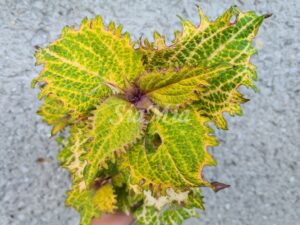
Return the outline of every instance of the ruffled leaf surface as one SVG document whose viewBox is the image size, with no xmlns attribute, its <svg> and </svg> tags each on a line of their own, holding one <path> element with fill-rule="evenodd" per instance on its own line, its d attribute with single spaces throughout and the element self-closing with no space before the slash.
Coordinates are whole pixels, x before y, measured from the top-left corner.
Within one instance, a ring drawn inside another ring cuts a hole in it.
<svg viewBox="0 0 300 225">
<path fill-rule="evenodd" d="M 91 184 L 96 177 L 99 169 L 99 167 L 105 167 L 108 160 L 114 162 L 116 155 L 119 155 L 125 152 L 125 147 L 129 146 L 137 141 L 142 136 L 144 125 L 143 113 L 135 108 L 131 103 L 120 98 L 112 96 L 114 97 L 110 97 L 97 107 L 97 109 L 93 111 L 93 116 L 91 117 L 92 127 L 91 131 L 89 135 L 92 140 L 89 146 L 89 150 L 86 155 L 81 158 L 87 162 L 87 165 L 84 172 L 85 179 L 88 185 Z"/>
<path fill-rule="evenodd" d="M 58 156 L 58 160 L 60 161 L 62 167 L 66 168 L 70 173 L 72 177 L 73 182 L 80 191 L 86 189 L 86 185 L 84 180 L 83 171 L 86 166 L 86 162 L 80 158 L 87 152 L 87 144 L 89 141 L 87 134 L 89 131 L 89 125 L 88 121 L 82 121 L 74 125 L 70 129 L 70 134 L 68 138 L 63 138 L 60 142 L 63 147 L 61 151 Z"/>
<path fill-rule="evenodd" d="M 90 20 L 84 19 L 77 31 L 74 27 L 65 27 L 60 38 L 51 44 L 46 48 L 39 49 L 36 53 L 37 64 L 43 64 L 44 68 L 36 79 L 33 80 L 33 85 L 40 82 L 41 86 L 40 98 L 45 98 L 45 105 L 40 108 L 40 114 L 48 124 L 59 126 L 66 121 L 70 122 L 93 109 L 98 102 L 105 97 L 111 94 L 111 87 L 121 89 L 125 87 L 127 82 L 133 81 L 143 69 L 139 56 L 134 50 L 127 32 L 124 36 L 121 32 L 122 27 L 115 28 L 112 22 L 107 30 L 103 25 L 101 17 Z"/>
<path fill-rule="evenodd" d="M 217 145 L 217 142 L 212 134 L 212 130 L 206 126 L 207 119 L 199 116 L 191 107 L 181 118 L 176 118 L 176 115 L 169 113 L 164 114 L 163 118 L 152 121 L 148 126 L 145 143 L 151 142 L 149 145 L 145 145 L 141 142 L 130 149 L 126 155 L 129 159 L 124 160 L 122 171 L 129 172 L 129 184 L 133 186 L 141 186 L 147 189 L 151 186 L 155 192 L 163 192 L 168 188 L 183 190 L 188 187 L 205 186 L 210 186 L 210 183 L 202 177 L 202 170 L 205 165 L 215 165 L 215 161 L 207 151 L 207 147 Z M 157 134 L 161 140 L 161 145 L 154 144 Z"/>
<path fill-rule="evenodd" d="M 184 68 L 179 71 L 174 70 L 160 71 L 152 72 L 140 77 L 137 83 L 141 89 L 151 100 L 153 102 L 162 108 L 167 108 L 172 109 L 180 107 L 189 104 L 198 99 L 197 92 L 201 93 L 203 92 L 203 88 L 209 85 L 209 83 L 207 83 L 208 77 L 216 77 L 220 74 L 226 72 L 233 67 L 229 64 L 221 64 L 208 68 L 203 67 L 205 66 L 198 66 L 194 68 Z"/>
<path fill-rule="evenodd" d="M 158 199 L 153 198 L 153 196 L 149 196 L 152 198 L 149 205 L 149 200 L 140 208 L 134 213 L 134 217 L 135 217 L 138 224 L 145 225 L 180 225 L 187 219 L 194 217 L 199 218 L 199 214 L 196 210 L 197 208 L 204 210 L 204 208 L 200 189 L 192 189 L 190 193 L 186 192 L 181 193 L 177 193 L 169 190 L 169 192 L 166 197 L 161 197 Z M 165 205 L 164 208 L 157 208 L 154 206 L 155 201 L 161 201 L 161 198 L 164 198 L 166 203 L 169 205 Z"/>
<path fill-rule="evenodd" d="M 93 198 L 93 201 L 95 205 L 101 212 L 110 213 L 114 213 L 117 207 L 117 201 L 113 186 L 110 184 L 105 184 L 105 185 L 99 188 L 95 194 Z"/>
<path fill-rule="evenodd" d="M 240 104 L 246 101 L 237 90 L 242 84 L 255 89 L 255 85 L 251 81 L 256 79 L 256 69 L 250 62 L 250 58 L 256 51 L 251 43 L 265 17 L 266 16 L 258 16 L 253 12 L 242 12 L 236 7 L 232 7 L 221 16 L 211 23 L 199 8 L 199 13 L 201 22 L 199 28 L 187 20 L 181 19 L 183 31 L 175 33 L 176 38 L 171 46 L 163 45 L 162 36 L 156 33 L 154 36 L 155 42 L 151 44 L 146 40 L 144 45 L 141 44 L 138 51 L 142 56 L 145 68 L 149 71 L 153 71 L 170 68 L 180 68 L 189 66 L 193 67 L 205 64 L 207 67 L 222 63 L 230 64 L 236 67 L 235 71 L 229 70 L 219 74 L 213 78 L 208 75 L 208 85 L 199 94 L 199 100 L 197 105 L 201 114 L 208 117 L 214 121 L 219 128 L 227 129 L 227 124 L 223 116 L 223 112 L 227 112 L 231 115 L 242 115 Z"/>
<path fill-rule="evenodd" d="M 201 115 L 207 117 L 213 121 L 214 121 L 218 128 L 227 129 L 227 122 L 223 116 L 223 113 L 226 112 L 231 116 L 238 115 L 242 115 L 242 110 L 240 104 L 248 101 L 237 89 L 242 85 L 256 89 L 251 78 L 252 72 L 249 68 L 243 65 L 236 65 L 231 68 L 226 70 L 221 71 L 217 74 L 212 74 L 212 76 L 207 76 L 205 80 L 206 80 L 207 84 L 197 92 L 197 96 L 195 102 L 194 100 L 193 105 Z"/>
<path fill-rule="evenodd" d="M 73 184 L 73 186 L 71 190 L 67 192 L 67 198 L 65 204 L 70 207 L 72 207 L 77 210 L 80 214 L 80 225 L 91 225 L 91 222 L 93 218 L 98 217 L 102 214 L 101 213 L 94 203 L 93 198 L 94 193 L 93 192 L 86 189 L 84 190 L 80 190 L 80 188 L 75 184 Z"/>
<path fill-rule="evenodd" d="M 161 35 L 154 35 L 155 41 L 153 44 L 141 46 L 138 50 L 142 56 L 145 67 L 149 70 L 165 68 L 169 68 L 187 66 L 187 65 L 194 66 L 201 64 L 206 61 L 207 66 L 220 62 L 225 62 L 235 64 L 249 64 L 250 56 L 256 52 L 255 48 L 251 44 L 251 43 L 264 19 L 264 16 L 258 16 L 253 12 L 242 12 L 235 6 L 229 9 L 221 16 L 214 21 L 210 21 L 203 13 L 199 7 L 199 13 L 201 22 L 199 27 L 197 27 L 188 20 L 181 19 L 183 30 L 184 31 L 175 33 L 176 38 L 171 46 L 166 46 L 162 47 Z"/>
<path fill-rule="evenodd" d="M 177 207 L 173 207 L 163 210 L 160 211 L 152 207 L 143 206 L 135 212 L 135 217 L 138 225 L 180 225 L 187 219 L 194 217 L 198 218 L 199 216 L 195 209 L 189 208 Z"/>
</svg>

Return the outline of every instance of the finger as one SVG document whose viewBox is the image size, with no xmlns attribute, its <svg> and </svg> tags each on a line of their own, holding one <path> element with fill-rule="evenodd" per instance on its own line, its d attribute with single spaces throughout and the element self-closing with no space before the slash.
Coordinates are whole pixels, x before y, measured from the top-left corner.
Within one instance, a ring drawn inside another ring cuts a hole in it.
<svg viewBox="0 0 300 225">
<path fill-rule="evenodd" d="M 123 213 L 117 213 L 115 214 L 105 214 L 100 218 L 99 219 L 95 219 L 92 221 L 92 225 L 131 225 L 133 221 L 133 220 L 132 216 L 129 216 Z"/>
</svg>

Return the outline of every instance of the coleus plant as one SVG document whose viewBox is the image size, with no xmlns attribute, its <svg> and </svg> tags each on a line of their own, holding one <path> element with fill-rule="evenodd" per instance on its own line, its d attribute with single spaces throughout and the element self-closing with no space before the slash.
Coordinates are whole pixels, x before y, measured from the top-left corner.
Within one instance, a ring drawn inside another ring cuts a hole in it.
<svg viewBox="0 0 300 225">
<path fill-rule="evenodd" d="M 100 16 L 90 20 L 84 18 L 79 29 L 65 27 L 60 38 L 45 48 L 39 48 L 36 53 L 37 64 L 45 65 L 39 76 L 33 80 L 33 86 L 38 83 L 41 89 L 38 97 L 45 100 L 37 113 L 52 127 L 52 135 L 59 134 L 58 141 L 63 146 L 58 158 L 62 166 L 71 172 L 73 183 L 72 189 L 67 194 L 66 205 L 74 207 L 81 215 L 81 225 L 89 225 L 94 217 L 98 217 L 102 214 L 119 211 L 134 215 L 137 224 L 154 225 L 181 224 L 186 218 L 199 216 L 196 209 L 204 209 L 200 187 L 208 187 L 216 190 L 226 187 L 220 183 L 207 181 L 202 174 L 203 166 L 214 166 L 216 162 L 206 149 L 210 146 L 216 146 L 217 142 L 212 129 L 207 126 L 212 120 L 218 128 L 227 129 L 227 123 L 223 116 L 224 111 L 233 115 L 242 115 L 240 104 L 248 101 L 236 90 L 242 85 L 256 89 L 252 81 L 256 79 L 255 66 L 250 63 L 250 58 L 256 51 L 251 43 L 264 19 L 270 15 L 257 16 L 254 12 L 241 12 L 235 5 L 214 21 L 210 21 L 198 8 L 201 24 L 197 27 L 187 20 L 180 18 L 184 30 L 175 32 L 175 39 L 171 46 L 167 45 L 164 36 L 154 32 L 154 43 L 148 40 L 132 42 L 128 33 L 122 33 L 122 26 L 116 27 L 112 21 L 106 28 Z M 69 135 L 60 131 L 69 126 Z"/>
</svg>

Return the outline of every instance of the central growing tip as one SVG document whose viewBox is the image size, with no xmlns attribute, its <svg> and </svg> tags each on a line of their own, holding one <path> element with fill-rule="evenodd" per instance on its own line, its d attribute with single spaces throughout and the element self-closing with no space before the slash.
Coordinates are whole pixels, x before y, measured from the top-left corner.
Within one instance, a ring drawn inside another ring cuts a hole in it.
<svg viewBox="0 0 300 225">
<path fill-rule="evenodd" d="M 141 101 L 144 94 L 142 92 L 140 88 L 134 85 L 131 86 L 125 89 L 124 93 L 125 99 L 133 104 L 137 104 Z"/>
<path fill-rule="evenodd" d="M 125 99 L 129 102 L 133 104 L 139 109 L 143 110 L 147 110 L 151 108 L 153 105 L 153 104 L 145 93 L 143 93 L 141 89 L 137 86 L 135 85 L 133 85 L 125 89 L 124 94 Z"/>
</svg>

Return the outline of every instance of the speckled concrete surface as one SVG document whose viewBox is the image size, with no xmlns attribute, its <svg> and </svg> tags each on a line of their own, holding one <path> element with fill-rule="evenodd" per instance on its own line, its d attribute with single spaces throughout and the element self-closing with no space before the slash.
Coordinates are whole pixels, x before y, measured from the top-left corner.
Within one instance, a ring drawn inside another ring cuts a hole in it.
<svg viewBox="0 0 300 225">
<path fill-rule="evenodd" d="M 191 219 L 185 224 L 236 225 L 300 225 L 300 78 L 300 0 L 281 1 L 277 0 L 234 1 L 230 0 L 221 1 L 151 0 L 73 1 L 60 0 L 44 1 L 16 0 L 0 0 L 0 144 L 0 225 L 78 225 L 78 216 L 75 211 L 64 207 L 65 191 L 69 188 L 70 184 L 67 172 L 59 168 L 56 159 L 58 148 L 54 139 L 49 138 L 49 128 L 34 114 L 40 104 L 36 98 L 37 91 L 30 88 L 30 80 L 37 75 L 40 68 L 34 67 L 34 45 L 42 46 L 56 39 L 64 25 L 78 24 L 84 16 L 92 17 L 97 14 L 101 14 L 107 22 L 111 20 L 121 23 L 136 39 L 142 34 L 149 37 L 155 29 L 164 34 L 171 40 L 173 30 L 180 27 L 177 13 L 199 23 L 194 3 L 200 4 L 211 18 L 214 18 L 231 5 L 236 4 L 246 10 L 255 10 L 259 13 L 273 12 L 274 16 L 264 23 L 255 42 L 260 51 L 253 59 L 258 68 L 259 78 L 257 84 L 261 93 L 255 94 L 243 88 L 243 92 L 253 100 L 244 107 L 244 118 L 230 118 L 230 132 L 217 132 L 222 145 L 212 151 L 219 163 L 216 168 L 210 168 L 205 171 L 208 178 L 231 184 L 231 188 L 215 194 L 205 189 L 206 211 L 200 220 Z M 44 162 L 35 161 L 40 157 L 45 158 Z"/>
</svg>

